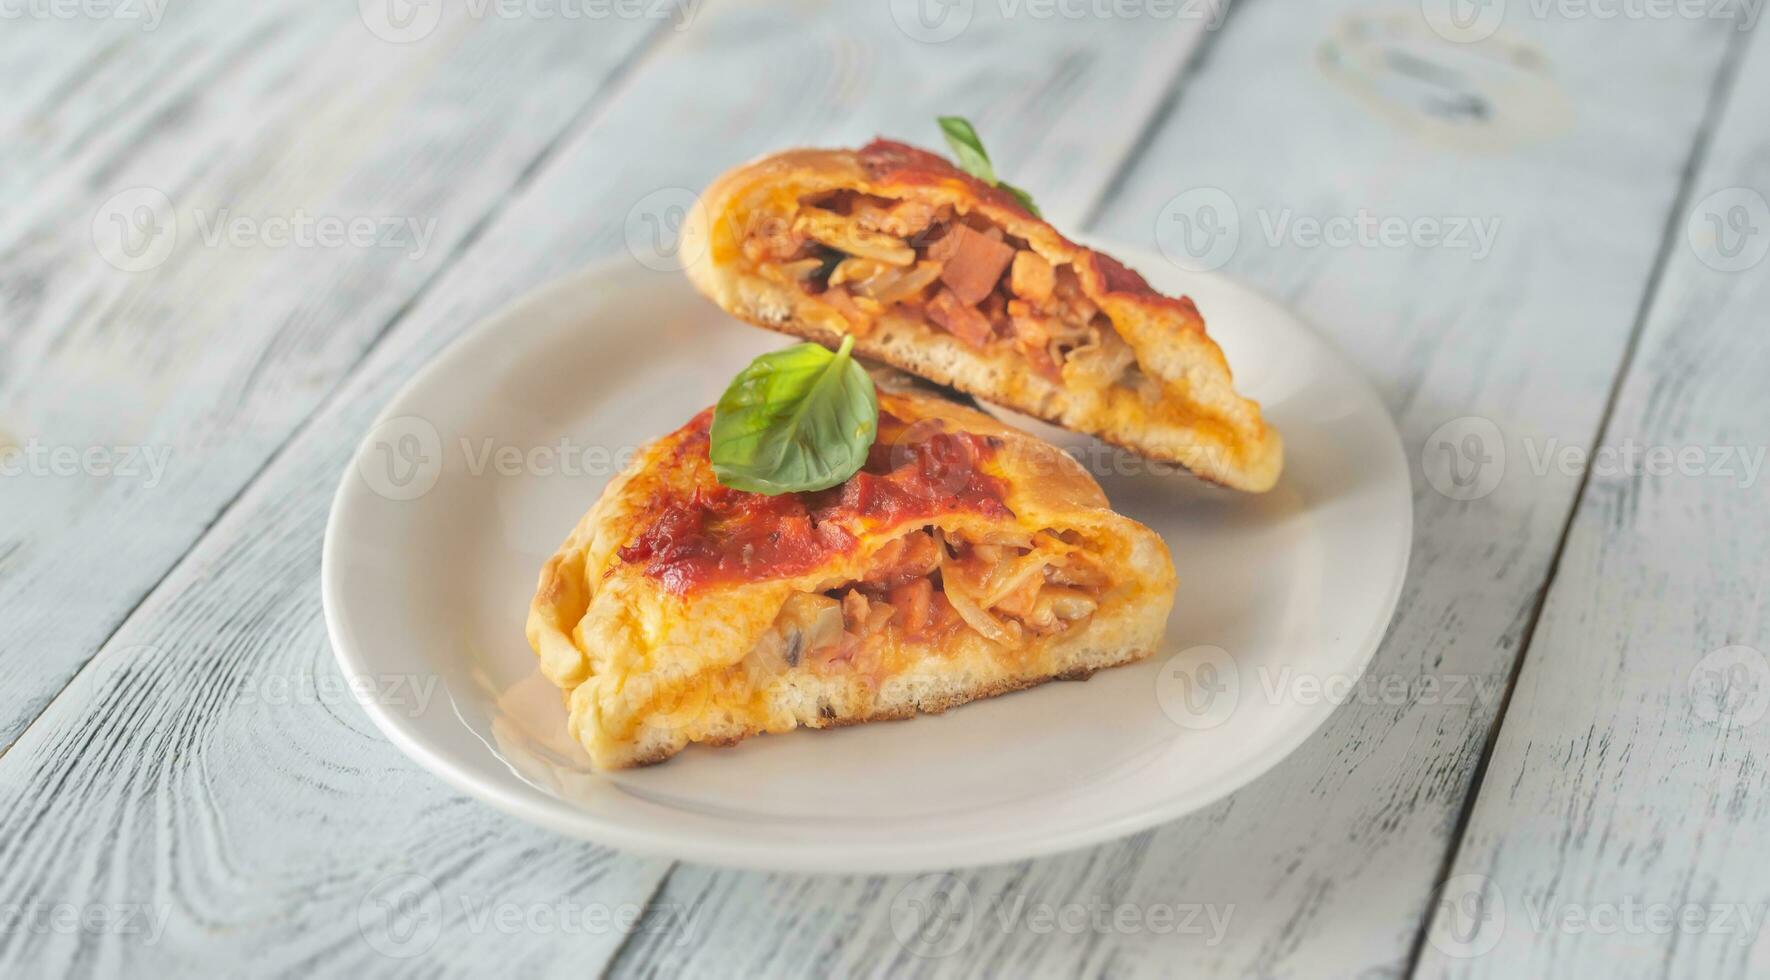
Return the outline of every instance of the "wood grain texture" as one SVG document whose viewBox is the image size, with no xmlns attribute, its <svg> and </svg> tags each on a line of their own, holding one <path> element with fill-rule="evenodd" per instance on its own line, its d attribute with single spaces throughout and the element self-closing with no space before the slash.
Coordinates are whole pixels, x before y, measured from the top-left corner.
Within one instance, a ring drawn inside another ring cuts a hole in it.
<svg viewBox="0 0 1770 980">
<path fill-rule="evenodd" d="M 351 16 L 343 9 L 298 16 L 301 4 L 277 0 L 229 9 L 210 0 L 168 5 L 142 2 L 116 5 L 110 16 L 80 16 L 81 4 L 10 4 L 0 34 L 0 71 L 9 80 L 7 99 L 0 106 L 0 210 L 0 229 L 9 244 L 26 229 L 15 217 L 68 206 L 69 187 L 94 191 L 93 176 L 121 168 L 138 156 L 172 161 L 188 156 L 199 159 L 227 142 L 231 129 L 210 124 L 216 117 L 232 114 L 237 122 L 247 107 L 262 105 L 264 92 Z M 21 328 L 25 323 L 7 318 L 0 330 Z"/>
<path fill-rule="evenodd" d="M 1154 34 L 1130 23 L 1081 35 L 1060 19 L 1005 39 L 982 10 L 975 25 L 937 50 L 909 42 L 878 7 L 778 5 L 709 9 L 692 30 L 665 38 L 605 108 L 545 162 L 427 293 L 401 315 L 360 369 L 278 455 L 0 761 L 0 892 L 33 903 L 141 905 L 164 919 L 152 943 L 114 929 L 81 935 L 0 933 L 0 971 L 113 971 L 121 962 L 148 973 L 242 972 L 595 973 L 624 936 L 611 929 L 585 936 L 522 921 L 505 933 L 474 917 L 489 905 L 525 912 L 569 902 L 612 910 L 650 903 L 642 922 L 666 948 L 692 941 L 710 907 L 651 896 L 667 865 L 626 858 L 529 829 L 449 790 L 372 732 L 332 667 L 318 610 L 318 547 L 335 481 L 378 410 L 407 377 L 463 328 L 540 281 L 621 249 L 626 216 L 657 190 L 699 187 L 730 163 L 785 144 L 863 139 L 877 129 L 928 140 L 936 112 L 973 112 L 1000 163 L 1028 176 L 1052 209 L 1087 210 L 1199 34 Z M 387 930 L 384 905 L 416 898 L 392 923 L 417 937 Z M 1118 115 L 1096 110 L 1123 91 Z M 243 391 L 252 378 L 222 373 Z M 1058 179 L 1071 166 L 1088 179 Z"/>
<path fill-rule="evenodd" d="M 1097 224 L 1110 237 L 1177 248 L 1171 206 L 1216 201 L 1216 222 L 1237 221 L 1241 241 L 1229 254 L 1193 253 L 1286 298 L 1363 364 L 1395 413 L 1411 458 L 1442 444 L 1462 453 L 1464 428 L 1439 428 L 1466 415 L 1490 418 L 1509 439 L 1587 441 L 1599 428 L 1730 34 L 1726 22 L 1515 19 L 1494 47 L 1447 44 L 1420 25 L 1417 3 L 1240 6 Z M 1052 859 L 933 878 L 801 879 L 677 867 L 662 895 L 709 908 L 691 943 L 635 937 L 615 965 L 618 976 L 799 975 L 851 969 L 919 976 L 1012 975 L 1394 976 L 1404 972 L 1578 485 L 1575 475 L 1524 476 L 1519 463 L 1486 494 L 1470 500 L 1437 464 L 1416 474 L 1414 554 L 1399 613 L 1364 682 L 1321 732 L 1273 772 L 1207 811 L 1127 841 Z M 964 938 L 953 950 L 905 933 L 900 918 L 955 892 L 967 899 L 943 924 Z M 1015 910 L 1108 909 L 1108 924 L 1061 928 Z M 1359 214 L 1407 222 L 1400 244 L 1357 240 Z M 1465 223 L 1464 243 L 1431 244 L 1412 225 L 1424 217 Z M 1150 913 L 1228 916 L 1219 934 L 1202 917 L 1156 929 Z M 1481 256 L 1471 225 L 1480 219 L 1499 231 Z M 1338 247 L 1319 235 L 1336 218 L 1352 240 Z M 1321 223 L 1314 237 L 1298 227 L 1299 218 Z"/>
<path fill-rule="evenodd" d="M 0 659 L 0 751 L 9 743 L 205 530 L 386 328 L 590 104 L 600 82 L 661 25 L 643 20 L 585 26 L 447 17 L 420 43 L 392 44 L 370 32 L 353 5 L 207 3 L 170 7 L 159 30 L 120 36 L 95 51 L 65 43 L 71 62 L 41 73 L 62 82 L 34 93 L 33 109 L 13 120 L 0 189 L 15 204 L 0 227 L 0 444 L 32 453 L 0 483 L 1 647 L 31 654 Z M 52 22 L 21 27 L 50 36 L 87 25 Z"/>
<path fill-rule="evenodd" d="M 5 139 L 0 144 L 0 241 L 8 316 L 0 320 L 0 381 L 10 393 L 25 373 L 34 370 L 69 318 L 52 315 L 58 305 L 82 309 L 84 291 L 58 304 L 57 279 L 82 279 L 87 293 L 105 284 L 106 267 L 94 249 L 91 218 L 111 193 L 148 182 L 181 185 L 263 122 L 264 99 L 290 71 L 349 23 L 346 11 L 298 17 L 293 3 L 269 3 L 234 12 L 210 1 L 170 10 L 151 32 L 119 19 L 18 19 L 0 34 L 0 60 L 19 85 L 0 112 Z M 119 275 L 107 284 L 116 292 L 129 283 Z"/>
<path fill-rule="evenodd" d="M 1600 439 L 1571 447 L 1586 454 L 1587 483 L 1554 581 L 1424 950 L 1425 976 L 1761 977 L 1770 972 L 1770 942 L 1764 938 L 1770 891 L 1762 870 L 1770 863 L 1770 663 L 1770 597 L 1764 573 L 1770 494 L 1760 470 L 1770 436 L 1770 404 L 1763 395 L 1770 354 L 1763 318 L 1770 307 L 1770 132 L 1770 31 L 1753 34 L 1732 94 L 1673 232 L 1662 281 L 1611 418 Z"/>
</svg>

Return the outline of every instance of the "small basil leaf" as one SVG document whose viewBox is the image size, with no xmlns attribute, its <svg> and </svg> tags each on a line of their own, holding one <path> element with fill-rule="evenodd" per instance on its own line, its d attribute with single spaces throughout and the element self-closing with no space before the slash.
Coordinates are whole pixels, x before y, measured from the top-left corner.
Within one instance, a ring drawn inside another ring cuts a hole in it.
<svg viewBox="0 0 1770 980">
<path fill-rule="evenodd" d="M 962 170 L 993 186 L 999 183 L 992 164 L 979 138 L 970 122 L 962 117 L 942 116 L 937 120 L 949 146 L 957 157 Z"/>
<path fill-rule="evenodd" d="M 834 354 L 817 343 L 806 343 L 761 355 L 737 375 L 716 406 L 710 432 L 710 459 L 719 483 L 734 489 L 771 495 L 827 489 L 846 480 L 861 468 L 876 437 L 878 406 L 873 381 L 852 357 L 853 336 L 848 336 Z"/>
<path fill-rule="evenodd" d="M 999 187 L 1010 194 L 1028 211 L 1036 217 L 1042 217 L 1042 213 L 1026 191 L 999 180 L 981 141 L 970 122 L 962 117 L 943 116 L 936 119 L 962 170 L 992 186 Z"/>
<path fill-rule="evenodd" d="M 1025 209 L 1036 217 L 1042 218 L 1042 213 L 1038 207 L 1033 201 L 1029 193 L 1019 187 L 1002 182 L 998 186 L 1016 198 Z"/>
</svg>

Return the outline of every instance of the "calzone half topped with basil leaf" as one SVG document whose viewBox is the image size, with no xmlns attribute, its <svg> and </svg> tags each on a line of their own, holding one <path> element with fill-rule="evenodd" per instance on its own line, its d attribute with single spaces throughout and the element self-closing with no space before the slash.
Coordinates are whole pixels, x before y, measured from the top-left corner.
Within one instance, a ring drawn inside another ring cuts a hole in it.
<svg viewBox="0 0 1770 980">
<path fill-rule="evenodd" d="M 728 744 L 755 734 L 901 718 L 1137 660 L 1156 648 L 1172 603 L 1174 572 L 1165 544 L 1150 530 L 1113 512 L 1096 483 L 1072 458 L 975 410 L 908 389 L 878 391 L 849 361 L 847 344 L 837 356 L 809 344 L 763 357 L 718 406 L 642 450 L 543 567 L 526 630 L 546 676 L 565 691 L 572 733 L 601 768 L 662 762 L 691 743 Z M 819 490 L 785 491 L 826 471 L 850 474 Z M 789 407 L 753 426 L 746 420 L 777 403 Z M 759 457 L 773 476 L 764 481 L 746 468 Z M 857 375 L 846 394 L 837 369 Z"/>
<path fill-rule="evenodd" d="M 853 335 L 859 354 L 1154 458 L 1181 464 L 1203 478 L 1240 489 L 1261 492 L 1274 485 L 1282 466 L 1282 440 L 1262 419 L 1259 406 L 1234 391 L 1229 367 L 1191 300 L 1162 295 L 1114 258 L 1073 243 L 1040 218 L 1026 194 L 997 180 L 974 134 L 962 120 L 941 120 L 965 170 L 934 154 L 883 139 L 856 150 L 794 150 L 769 156 L 725 173 L 708 190 L 683 231 L 689 276 L 699 290 L 728 312 L 752 323 L 829 344 Z"/>
</svg>

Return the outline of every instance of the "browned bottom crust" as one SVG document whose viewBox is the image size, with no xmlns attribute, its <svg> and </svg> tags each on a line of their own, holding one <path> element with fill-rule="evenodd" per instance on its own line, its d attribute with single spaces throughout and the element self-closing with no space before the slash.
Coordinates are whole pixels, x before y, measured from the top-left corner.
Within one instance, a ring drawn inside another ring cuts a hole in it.
<svg viewBox="0 0 1770 980">
<path fill-rule="evenodd" d="M 1125 649 L 1104 654 L 1046 676 L 1009 678 L 968 691 L 952 691 L 913 701 L 903 701 L 879 706 L 866 714 L 842 717 L 834 714 L 826 703 L 814 718 L 802 721 L 799 727 L 814 729 L 832 729 L 850 727 L 873 722 L 910 720 L 919 714 L 937 715 L 964 704 L 1030 689 L 1052 681 L 1086 681 L 1099 671 L 1145 659 L 1152 651 L 1145 649 Z M 692 744 L 720 747 L 730 747 L 764 731 L 759 727 L 747 726 L 704 739 Z M 665 762 L 680 752 L 681 747 L 657 746 L 623 764 L 629 767 L 650 766 Z"/>
</svg>

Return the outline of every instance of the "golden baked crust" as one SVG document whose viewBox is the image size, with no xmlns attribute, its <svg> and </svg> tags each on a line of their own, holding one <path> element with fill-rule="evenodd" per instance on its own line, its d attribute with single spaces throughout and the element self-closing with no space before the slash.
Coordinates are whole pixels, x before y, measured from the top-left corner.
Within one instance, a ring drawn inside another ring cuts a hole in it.
<svg viewBox="0 0 1770 980">
<path fill-rule="evenodd" d="M 1138 275 L 1107 255 L 1077 245 L 1025 210 L 1010 195 L 968 176 L 939 157 L 896 143 L 878 141 L 860 150 L 790 150 L 737 167 L 714 181 L 685 225 L 683 243 L 691 282 L 722 309 L 753 324 L 833 345 L 845 334 L 855 334 L 857 353 L 1154 458 L 1182 465 L 1205 479 L 1248 491 L 1265 491 L 1275 483 L 1282 468 L 1282 439 L 1261 418 L 1258 404 L 1235 393 L 1229 367 L 1190 299 L 1158 294 Z M 744 239 L 756 229 L 791 220 L 803 200 L 834 191 L 850 191 L 895 201 L 915 201 L 983 218 L 1053 265 L 1071 267 L 1082 289 L 1134 352 L 1137 369 L 1158 387 L 1140 393 L 1125 386 L 1081 385 L 1066 366 L 1059 380 L 1029 369 L 1021 355 L 1004 343 L 981 350 L 933 324 L 920 308 L 887 306 L 882 312 L 844 309 L 820 295 L 761 271 L 744 250 Z"/>
<path fill-rule="evenodd" d="M 754 734 L 913 716 L 1063 677 L 1076 677 L 1146 656 L 1160 640 L 1172 602 L 1175 575 L 1166 547 L 1153 532 L 1111 511 L 1097 484 L 1071 457 L 982 413 L 922 393 L 880 391 L 881 410 L 905 432 L 970 434 L 993 448 L 976 466 L 977 480 L 997 489 L 1003 509 L 931 499 L 895 509 L 828 510 L 822 539 L 846 542 L 807 567 L 757 570 L 685 584 L 660 573 L 634 550 L 666 508 L 725 491 L 715 487 L 706 457 L 704 416 L 644 448 L 615 480 L 541 571 L 526 630 L 544 674 L 565 692 L 572 734 L 602 769 L 661 762 L 692 742 L 728 744 Z M 867 655 L 844 659 L 803 654 L 785 669 L 759 671 L 756 653 L 789 604 L 862 583 L 897 539 L 933 528 L 957 541 L 1064 535 L 1065 546 L 1085 552 L 1110 574 L 1091 615 L 1049 635 L 1023 630 L 1019 647 L 992 642 L 967 627 L 951 628 L 924 643 L 885 631 Z M 848 484 L 823 494 L 851 493 Z"/>
</svg>

